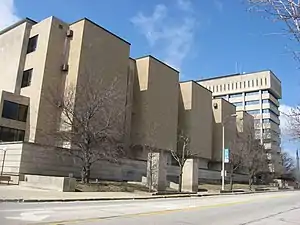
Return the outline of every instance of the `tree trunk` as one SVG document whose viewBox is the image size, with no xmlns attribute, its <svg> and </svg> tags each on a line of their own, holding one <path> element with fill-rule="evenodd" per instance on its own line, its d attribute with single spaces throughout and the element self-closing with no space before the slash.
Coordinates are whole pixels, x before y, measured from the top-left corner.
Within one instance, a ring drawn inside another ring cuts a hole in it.
<svg viewBox="0 0 300 225">
<path fill-rule="evenodd" d="M 84 163 L 86 164 L 82 167 L 81 176 L 81 182 L 87 184 L 85 183 L 89 183 L 90 179 L 91 163 Z"/>
<path fill-rule="evenodd" d="M 178 191 L 181 192 L 182 192 L 182 181 L 183 167 L 180 167 L 179 182 L 178 187 Z"/>
<path fill-rule="evenodd" d="M 230 191 L 234 190 L 233 189 L 233 166 L 230 166 Z"/>
<path fill-rule="evenodd" d="M 252 174 L 249 178 L 249 189 L 252 190 L 253 178 Z"/>
</svg>

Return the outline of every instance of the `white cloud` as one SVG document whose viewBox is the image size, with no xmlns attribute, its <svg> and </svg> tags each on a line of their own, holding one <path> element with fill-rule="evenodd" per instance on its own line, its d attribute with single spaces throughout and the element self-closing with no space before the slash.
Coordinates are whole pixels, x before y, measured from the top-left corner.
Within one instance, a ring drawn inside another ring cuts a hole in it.
<svg viewBox="0 0 300 225">
<path fill-rule="evenodd" d="M 177 4 L 178 8 L 184 11 L 193 11 L 192 5 L 191 1 L 187 0 L 177 0 Z"/>
<path fill-rule="evenodd" d="M 224 6 L 222 2 L 218 0 L 214 0 L 213 3 L 219 12 L 223 12 L 223 10 Z"/>
<path fill-rule="evenodd" d="M 17 16 L 15 7 L 14 2 L 14 0 L 0 0 L 0 30 L 1 30 L 10 25 L 14 23 L 19 20 L 18 16 Z"/>
<path fill-rule="evenodd" d="M 147 40 L 151 48 L 153 48 L 154 52 L 162 57 L 165 62 L 177 69 L 180 70 L 183 62 L 190 52 L 192 45 L 193 45 L 196 28 L 196 21 L 193 14 L 190 10 L 192 6 L 190 1 L 186 0 L 177 0 L 177 6 L 181 6 L 180 11 L 176 15 L 178 16 L 170 16 L 170 7 L 167 8 L 167 6 L 162 4 L 156 5 L 153 12 L 149 15 L 145 15 L 144 13 L 140 12 L 134 17 L 130 20 L 141 32 Z"/>
</svg>

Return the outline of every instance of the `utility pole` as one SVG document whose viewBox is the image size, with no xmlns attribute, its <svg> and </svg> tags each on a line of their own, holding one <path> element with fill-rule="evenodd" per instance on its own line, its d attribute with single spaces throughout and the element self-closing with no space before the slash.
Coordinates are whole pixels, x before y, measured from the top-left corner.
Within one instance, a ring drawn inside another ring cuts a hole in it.
<svg viewBox="0 0 300 225">
<path fill-rule="evenodd" d="M 296 153 L 297 167 L 297 174 L 299 174 L 299 151 L 297 148 Z"/>
<path fill-rule="evenodd" d="M 296 159 L 297 167 L 296 176 L 296 180 L 297 188 L 299 188 L 299 184 L 300 176 L 298 175 L 300 175 L 299 171 L 300 173 L 299 168 L 299 151 L 297 148 L 296 153 Z"/>
</svg>

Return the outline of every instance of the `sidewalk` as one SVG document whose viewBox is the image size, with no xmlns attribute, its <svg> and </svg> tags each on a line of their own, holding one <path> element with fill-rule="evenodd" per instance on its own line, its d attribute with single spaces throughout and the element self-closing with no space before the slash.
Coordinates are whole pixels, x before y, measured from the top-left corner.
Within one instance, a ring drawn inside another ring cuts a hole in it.
<svg viewBox="0 0 300 225">
<path fill-rule="evenodd" d="M 0 185 L 0 202 L 43 202 L 76 201 L 81 201 L 120 200 L 149 199 L 168 198 L 191 197 L 217 196 L 225 195 L 248 194 L 253 194 L 258 192 L 231 193 L 227 193 L 209 192 L 190 194 L 183 193 L 181 194 L 151 195 L 153 194 L 142 192 L 135 192 L 131 193 L 127 192 L 64 192 L 45 190 L 26 187 L 19 186 L 15 185 Z"/>
</svg>

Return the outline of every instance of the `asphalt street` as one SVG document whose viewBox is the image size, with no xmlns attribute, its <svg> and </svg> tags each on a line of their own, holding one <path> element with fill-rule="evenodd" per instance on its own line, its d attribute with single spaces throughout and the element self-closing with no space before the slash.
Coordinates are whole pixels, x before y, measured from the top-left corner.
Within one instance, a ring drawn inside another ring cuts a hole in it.
<svg viewBox="0 0 300 225">
<path fill-rule="evenodd" d="M 190 198 L 142 200 L 88 202 L 35 203 L 0 203 L 0 224 L 6 225 L 17 224 L 43 224 L 60 225 L 69 224 L 90 225 L 94 224 L 115 225 L 131 225 L 140 224 L 145 225 L 164 224 L 181 225 L 188 224 L 215 225 L 295 225 L 300 224 L 300 192 L 282 192 L 247 195 L 221 196 Z"/>
</svg>

